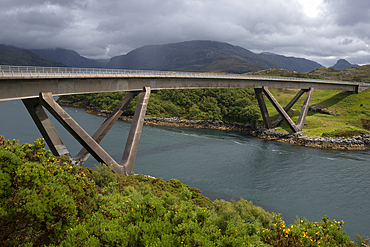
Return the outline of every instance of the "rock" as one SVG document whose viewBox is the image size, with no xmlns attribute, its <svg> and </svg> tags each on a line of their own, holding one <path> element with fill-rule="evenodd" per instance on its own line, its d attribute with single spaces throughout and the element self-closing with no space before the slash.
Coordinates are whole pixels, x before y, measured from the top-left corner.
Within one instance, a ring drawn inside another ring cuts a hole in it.
<svg viewBox="0 0 370 247">
<path fill-rule="evenodd" d="M 323 114 L 331 115 L 336 116 L 340 116 L 340 114 L 336 114 L 332 111 L 328 110 L 325 106 L 318 106 L 317 104 L 313 104 L 309 107 L 309 111 L 315 112 Z"/>
</svg>

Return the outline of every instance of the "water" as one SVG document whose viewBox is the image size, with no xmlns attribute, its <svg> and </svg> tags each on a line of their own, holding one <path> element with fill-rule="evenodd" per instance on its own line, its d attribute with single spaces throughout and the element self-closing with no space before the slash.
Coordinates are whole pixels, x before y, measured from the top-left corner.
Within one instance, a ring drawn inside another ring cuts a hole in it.
<svg viewBox="0 0 370 247">
<path fill-rule="evenodd" d="M 134 169 L 135 173 L 147 174 L 165 179 L 176 178 L 192 187 L 198 188 L 220 198 L 224 195 L 236 198 L 244 198 L 264 207 L 267 211 L 282 213 L 284 220 L 291 224 L 297 216 L 306 218 L 312 221 L 319 221 L 326 214 L 332 219 L 345 220 L 344 229 L 353 240 L 356 233 L 370 237 L 370 179 L 370 169 L 369 165 L 370 151 L 344 151 L 316 149 L 262 140 L 240 133 L 211 130 L 154 126 L 144 126 Z M 18 139 L 22 142 L 31 143 L 41 136 L 21 101 L 0 102 L 0 133 L 7 139 Z M 121 160 L 130 124 L 118 120 L 101 144 L 117 161 Z M 63 107 L 91 136 L 104 120 L 104 118 L 84 113 L 84 109 Z M 82 148 L 56 121 L 53 122 L 73 156 Z M 85 166 L 93 167 L 95 160 L 90 157 Z"/>
</svg>

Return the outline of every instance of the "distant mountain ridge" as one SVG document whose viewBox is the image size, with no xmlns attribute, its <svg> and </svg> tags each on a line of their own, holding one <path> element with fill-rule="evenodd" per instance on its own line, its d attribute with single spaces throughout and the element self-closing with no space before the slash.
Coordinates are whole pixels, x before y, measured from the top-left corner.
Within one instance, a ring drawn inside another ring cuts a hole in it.
<svg viewBox="0 0 370 247">
<path fill-rule="evenodd" d="M 0 45 L 0 65 L 7 65 L 30 66 L 36 66 L 59 67 L 65 67 L 65 65 L 59 62 L 40 57 L 36 55 L 30 51 L 15 47 L 14 46 Z"/>
<path fill-rule="evenodd" d="M 360 65 L 354 64 L 350 64 L 347 60 L 343 59 L 339 59 L 336 64 L 330 67 L 331 68 L 338 69 L 336 70 L 341 70 L 349 68 L 357 67 Z"/>
<path fill-rule="evenodd" d="M 69 67 L 88 68 L 100 68 L 105 67 L 105 64 L 98 62 L 98 61 L 86 58 L 80 55 L 76 52 L 72 50 L 65 49 L 59 48 L 55 48 L 57 49 L 31 49 L 30 51 L 36 55 L 40 57 L 59 62 Z"/>
<path fill-rule="evenodd" d="M 292 71 L 303 72 L 311 71 L 322 66 L 316 62 L 302 58 L 288 57 L 271 53 L 265 53 L 257 54 L 241 47 L 225 43 L 213 41 L 187 41 L 185 42 L 175 43 L 160 45 L 147 45 L 134 50 L 124 55 L 113 57 L 109 62 L 106 60 L 95 60 L 86 58 L 71 50 L 59 48 L 53 49 L 36 49 L 26 50 L 12 46 L 0 45 L 0 62 L 3 64 L 37 66 L 64 66 L 84 68 L 103 68 L 126 69 L 163 70 L 204 72 L 221 72 L 240 73 L 253 72 L 271 68 L 279 68 Z"/>
<path fill-rule="evenodd" d="M 264 53 L 260 53 L 259 56 L 271 62 L 272 64 L 270 68 L 279 68 L 284 69 L 290 71 L 303 72 L 307 72 L 311 71 L 320 67 L 322 67 L 322 65 L 318 63 L 304 58 L 288 57 L 281 55 L 266 52 Z"/>
<path fill-rule="evenodd" d="M 322 66 L 316 62 L 301 58 L 287 57 L 270 53 L 256 54 L 248 50 L 238 46 L 234 46 L 227 43 L 212 41 L 185 41 L 187 42 L 174 43 L 162 45 L 148 45 L 134 50 L 124 55 L 113 57 L 106 67 L 111 68 L 139 69 L 156 70 L 194 71 L 204 72 L 211 71 L 239 73 L 251 72 L 271 68 L 279 68 L 301 72 L 307 72 Z"/>
</svg>

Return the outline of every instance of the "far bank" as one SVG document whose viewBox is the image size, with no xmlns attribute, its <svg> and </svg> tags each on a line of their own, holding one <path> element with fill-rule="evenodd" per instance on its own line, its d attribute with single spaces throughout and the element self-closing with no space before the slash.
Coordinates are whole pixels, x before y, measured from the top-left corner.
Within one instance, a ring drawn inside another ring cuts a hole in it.
<svg viewBox="0 0 370 247">
<path fill-rule="evenodd" d="M 179 118 L 150 117 L 146 117 L 143 124 L 150 125 L 156 125 L 178 127 L 197 128 L 212 129 L 226 131 L 243 132 L 262 139 L 270 140 L 308 147 L 342 150 L 366 150 L 370 149 L 370 134 L 366 133 L 359 134 L 350 138 L 340 137 L 313 137 L 304 135 L 304 131 L 300 133 L 290 133 L 277 131 L 276 129 L 267 129 L 263 127 L 263 123 L 258 122 L 255 124 L 244 124 L 226 121 L 204 120 L 187 120 Z M 61 100 L 57 102 L 64 106 L 79 107 L 86 108 L 87 113 L 105 117 L 109 116 L 111 112 L 97 108 L 88 104 Z M 132 122 L 132 116 L 121 116 L 120 119 L 127 122 Z"/>
</svg>

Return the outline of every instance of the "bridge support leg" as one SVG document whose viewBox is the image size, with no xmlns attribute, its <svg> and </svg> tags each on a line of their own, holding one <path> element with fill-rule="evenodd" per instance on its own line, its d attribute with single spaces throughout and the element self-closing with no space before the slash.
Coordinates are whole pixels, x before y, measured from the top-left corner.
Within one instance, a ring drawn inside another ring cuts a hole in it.
<svg viewBox="0 0 370 247">
<path fill-rule="evenodd" d="M 261 112 L 265 125 L 265 126 L 267 129 L 271 129 L 272 128 L 272 124 L 266 105 L 263 96 L 263 89 L 261 88 L 255 88 L 254 91 L 255 89 L 256 96 Z"/>
<path fill-rule="evenodd" d="M 281 106 L 270 92 L 267 87 L 263 86 L 262 88 L 255 88 L 256 95 L 266 128 L 270 129 L 276 127 L 284 118 L 294 133 L 299 132 L 303 130 L 304 122 L 309 108 L 309 104 L 313 93 L 313 88 L 305 89 L 300 90 L 297 94 L 285 108 L 282 108 Z M 294 123 L 287 113 L 304 93 L 307 93 L 302 108 L 297 124 Z M 264 101 L 262 91 L 273 105 L 279 113 L 279 115 L 272 123 Z"/>
<path fill-rule="evenodd" d="M 126 174 L 124 175 L 130 175 L 133 170 L 135 160 L 141 134 L 145 116 L 150 94 L 150 88 L 146 87 L 143 92 L 139 94 L 138 103 L 134 115 L 133 121 L 131 125 L 124 152 L 120 165 L 124 166 Z"/>
<path fill-rule="evenodd" d="M 100 143 L 101 141 L 105 136 L 114 124 L 119 118 L 130 103 L 136 95 L 137 95 L 141 92 L 136 91 L 134 92 L 129 92 L 124 98 L 116 107 L 110 115 L 103 123 L 99 128 L 94 134 L 92 137 L 97 143 Z M 77 164 L 81 165 L 87 160 L 90 155 L 90 153 L 84 148 L 82 148 L 80 152 L 74 157 L 74 162 Z"/>
<path fill-rule="evenodd" d="M 43 136 L 54 154 L 59 156 L 65 154 L 70 157 L 68 152 L 46 114 L 43 110 L 41 106 L 45 107 L 64 127 L 83 147 L 83 148 L 76 157 L 71 160 L 78 164 L 82 164 L 90 154 L 99 162 L 104 163 L 111 167 L 114 172 L 127 175 L 132 172 L 136 156 L 139 141 L 143 124 L 150 93 L 150 88 L 146 87 L 142 92 L 130 92 L 120 103 L 108 118 L 96 132 L 92 137 L 83 130 L 53 99 L 50 92 L 47 93 L 41 92 L 39 98 L 29 99 L 23 101 Z M 128 138 L 122 160 L 120 165 L 98 144 L 121 115 L 123 111 L 137 94 L 139 94 L 139 101 L 135 113 Z M 62 143 L 64 148 L 60 148 Z"/>
<path fill-rule="evenodd" d="M 30 98 L 28 99 L 24 99 L 22 100 L 27 109 L 36 125 L 44 138 L 52 153 L 56 156 L 61 156 L 66 155 L 69 159 L 71 156 L 61 139 L 43 108 L 39 98 Z"/>
</svg>

